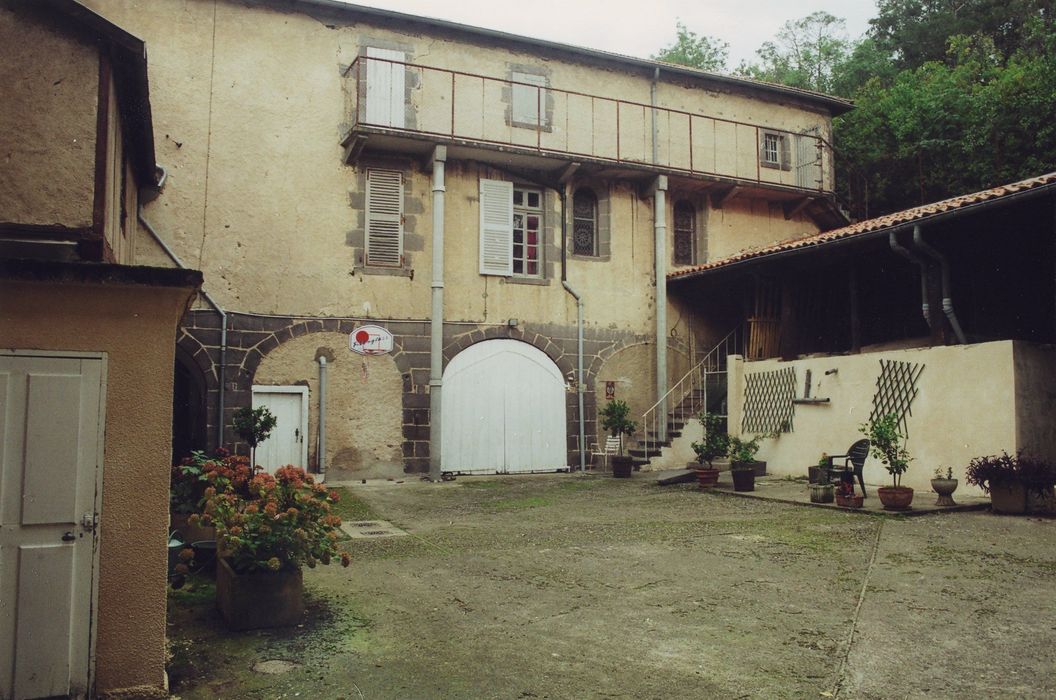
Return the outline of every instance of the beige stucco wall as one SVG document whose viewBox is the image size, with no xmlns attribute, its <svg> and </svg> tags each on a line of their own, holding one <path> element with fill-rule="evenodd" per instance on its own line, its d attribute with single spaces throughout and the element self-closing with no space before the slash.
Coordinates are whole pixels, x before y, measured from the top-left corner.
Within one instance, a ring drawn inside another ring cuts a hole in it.
<svg viewBox="0 0 1056 700">
<path fill-rule="evenodd" d="M 0 5 L 0 45 L 9 48 L 0 52 L 0 105 L 0 151 L 6 176 L 0 178 L 0 222 L 82 228 L 92 225 L 99 57 L 97 49 L 47 25 L 39 23 L 27 13 L 17 13 Z M 41 119 L 39 115 L 50 115 L 55 118 Z"/>
<path fill-rule="evenodd" d="M 1015 384 L 1015 408 L 1017 447 L 1032 455 L 1056 461 L 1056 381 L 1056 349 L 1050 346 L 1041 346 L 1017 341 L 1014 345 Z"/>
<path fill-rule="evenodd" d="M 812 358 L 793 361 L 731 362 L 729 394 L 731 428 L 743 424 L 744 375 L 795 366 L 798 396 L 802 396 L 806 369 L 812 370 L 812 397 L 830 397 L 830 404 L 795 406 L 794 431 L 763 441 L 758 458 L 768 461 L 768 471 L 780 475 L 805 476 L 807 467 L 816 464 L 822 452 L 838 454 L 862 437 L 857 428 L 868 420 L 880 370 L 880 359 L 925 364 L 908 420 L 908 449 L 913 459 L 901 482 L 926 496 L 935 468 L 953 467 L 954 477 L 962 480 L 957 492 L 976 495 L 982 492 L 964 483 L 964 470 L 972 457 L 1016 450 L 1019 440 L 1016 423 L 1017 401 L 1013 344 L 1010 340 L 991 343 Z M 866 484 L 889 485 L 891 480 L 880 462 L 871 456 L 864 467 Z M 835 374 L 825 375 L 831 369 L 839 370 Z"/>
<path fill-rule="evenodd" d="M 632 438 L 639 441 L 643 439 L 646 431 L 656 429 L 642 423 L 642 415 L 656 402 L 656 367 L 655 360 L 656 346 L 651 343 L 639 343 L 618 350 L 603 363 L 597 374 L 595 388 L 599 411 L 604 404 L 606 382 L 615 382 L 615 398 L 626 402 L 630 408 L 630 419 L 637 422 L 639 430 Z M 669 384 L 676 382 L 689 370 L 689 358 L 687 353 L 668 347 L 668 372 Z M 597 436 L 588 436 L 588 443 L 596 439 L 601 445 L 606 434 L 601 428 L 599 419 Z"/>
<path fill-rule="evenodd" d="M 318 333 L 289 340 L 273 350 L 261 362 L 253 379 L 257 385 L 304 385 L 309 387 L 309 453 L 313 462 L 317 456 L 319 412 L 319 356 L 327 356 L 326 455 L 327 480 L 374 478 L 402 478 L 402 376 L 390 355 L 359 356 L 348 348 L 348 336 L 340 333 Z"/>
<path fill-rule="evenodd" d="M 429 314 L 432 199 L 430 177 L 404 159 L 396 166 L 407 171 L 408 218 L 424 249 L 409 253 L 414 277 L 367 275 L 358 269 L 350 239 L 361 209 L 350 202 L 361 195 L 359 170 L 342 164 L 340 138 L 350 124 L 348 79 L 342 72 L 366 45 L 398 46 L 408 50 L 412 61 L 453 70 L 466 70 L 505 79 L 512 64 L 537 64 L 549 72 L 551 85 L 632 100 L 649 100 L 649 80 L 644 76 L 476 44 L 446 35 L 408 34 L 362 23 L 329 27 L 308 15 L 231 2 L 145 2 L 88 0 L 88 4 L 144 38 L 150 47 L 152 100 L 158 159 L 170 172 L 164 194 L 148 206 L 146 215 L 187 264 L 204 269 L 207 289 L 224 308 L 279 314 L 352 315 L 379 318 L 426 318 Z M 572 325 L 576 307 L 554 276 L 546 286 L 524 285 L 478 274 L 478 184 L 480 177 L 509 178 L 509 174 L 475 165 L 450 161 L 445 200 L 445 316 L 452 321 L 496 322 L 509 318 Z M 612 184 L 612 255 L 610 261 L 569 260 L 568 279 L 585 297 L 588 326 L 650 332 L 653 315 L 652 199 L 643 197 L 637 185 Z M 763 202 L 734 198 L 724 210 L 707 215 L 717 251 L 729 251 L 766 241 L 814 232 L 815 226 L 801 217 L 789 222 Z M 719 91 L 689 90 L 672 84 L 660 90 L 662 103 L 793 129 L 828 122 L 816 112 Z M 432 110 L 450 120 L 450 91 L 439 90 L 419 75 L 412 95 L 418 128 L 426 128 Z M 559 252 L 557 198 L 551 195 L 547 218 L 552 230 L 547 260 L 556 265 Z M 503 125 L 501 94 L 493 107 Z M 549 139 L 562 136 L 556 117 Z M 472 107 L 463 99 L 455 112 Z M 625 114 L 622 128 L 635 121 Z"/>
<path fill-rule="evenodd" d="M 163 543 L 167 540 L 173 363 L 176 327 L 191 290 L 150 287 L 26 284 L 0 283 L 0 320 L 6 348 L 100 352 L 107 353 L 106 407 L 97 624 L 96 679 L 98 691 L 144 686 L 160 690 L 164 684 L 166 616 L 166 556 Z"/>
</svg>

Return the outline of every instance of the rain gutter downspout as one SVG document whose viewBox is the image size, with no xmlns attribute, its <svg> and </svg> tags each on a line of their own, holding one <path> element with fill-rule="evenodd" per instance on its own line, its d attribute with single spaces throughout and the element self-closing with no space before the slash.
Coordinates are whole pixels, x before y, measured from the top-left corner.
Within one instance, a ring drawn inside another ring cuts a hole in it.
<svg viewBox="0 0 1056 700">
<path fill-rule="evenodd" d="M 326 393 L 327 359 L 325 355 L 321 355 L 317 358 L 319 366 L 319 395 L 318 399 L 319 403 L 318 442 L 318 467 L 319 481 L 324 481 L 326 473 L 326 464 L 325 460 L 326 450 L 326 433 L 325 429 L 326 421 Z"/>
<path fill-rule="evenodd" d="M 561 265 L 562 287 L 575 299 L 577 306 L 577 373 L 576 380 L 579 436 L 578 447 L 580 472 L 584 473 L 586 464 L 584 406 L 585 379 L 584 374 L 584 303 L 580 294 L 573 289 L 567 281 L 567 227 L 566 194 L 565 187 L 559 191 L 561 214 Z"/>
<path fill-rule="evenodd" d="M 889 244 L 892 250 L 902 256 L 919 266 L 921 277 L 921 294 L 922 298 L 921 307 L 924 318 L 930 329 L 932 324 L 930 314 L 930 306 L 928 300 L 928 267 L 926 262 L 903 247 L 898 242 L 896 233 L 893 231 L 889 233 Z"/>
<path fill-rule="evenodd" d="M 432 163 L 433 168 L 432 189 L 433 195 L 432 210 L 432 302 L 430 328 L 430 453 L 429 476 L 432 481 L 440 481 L 442 474 L 441 452 L 442 446 L 442 383 L 443 361 L 444 277 L 445 164 L 447 155 L 446 146 L 439 145 L 434 148 Z"/>
<path fill-rule="evenodd" d="M 666 250 L 666 191 L 668 186 L 667 177 L 663 175 L 658 175 L 653 186 L 654 206 L 654 242 L 656 305 L 656 397 L 665 397 L 667 393 L 667 330 L 666 305 L 667 307 L 665 254 Z M 658 128 L 656 111 L 657 103 L 657 86 L 661 68 L 656 65 L 650 91 L 652 123 L 652 162 L 654 166 L 658 165 Z M 664 418 L 658 427 L 658 439 L 662 442 L 667 440 L 667 412 L 666 399 L 661 398 L 661 405 L 656 408 Z"/>
<path fill-rule="evenodd" d="M 921 251 L 939 263 L 941 268 L 942 294 L 942 308 L 960 344 L 967 344 L 967 341 L 955 312 L 952 300 L 950 266 L 947 258 L 940 252 L 931 246 L 922 237 L 922 227 L 918 225 L 913 228 L 913 242 L 914 248 Z"/>
<path fill-rule="evenodd" d="M 228 321 L 226 313 L 203 288 L 200 292 L 207 302 L 220 316 L 221 324 L 220 350 L 218 380 L 218 392 L 217 447 L 224 447 L 224 422 L 225 374 L 227 347 L 227 333 Z M 144 216 L 143 204 L 138 207 L 137 214 L 138 220 L 171 260 L 180 268 L 189 269 L 165 242 Z M 159 182 L 158 187 L 164 182 L 164 174 Z"/>
</svg>

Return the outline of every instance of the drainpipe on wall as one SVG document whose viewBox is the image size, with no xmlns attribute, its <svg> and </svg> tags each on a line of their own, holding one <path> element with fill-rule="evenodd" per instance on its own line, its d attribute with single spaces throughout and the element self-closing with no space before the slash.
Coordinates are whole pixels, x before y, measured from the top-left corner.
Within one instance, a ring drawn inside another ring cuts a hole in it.
<svg viewBox="0 0 1056 700">
<path fill-rule="evenodd" d="M 942 298 L 942 308 L 960 344 L 967 344 L 966 339 L 955 312 L 952 300 L 950 273 L 950 266 L 947 258 L 940 252 L 928 244 L 922 237 L 922 227 L 918 225 L 913 227 L 913 241 L 914 247 L 938 262 L 941 268 Z"/>
<path fill-rule="evenodd" d="M 319 364 L 319 394 L 318 399 L 319 403 L 318 434 L 318 464 L 319 482 L 325 481 L 326 471 L 326 464 L 325 460 L 326 450 L 325 430 L 326 420 L 326 391 L 327 359 L 324 355 L 320 355 L 317 359 Z"/>
<path fill-rule="evenodd" d="M 204 289 L 200 292 L 207 302 L 220 316 L 221 326 L 220 350 L 218 380 L 218 398 L 217 447 L 224 447 L 224 417 L 225 375 L 227 343 L 227 333 L 228 321 L 226 313 Z M 179 268 L 189 269 L 165 242 L 144 216 L 142 203 L 138 208 L 137 215 L 138 220 L 167 255 Z M 159 181 L 158 188 L 164 181 L 165 177 L 163 168 L 162 175 Z"/>
<path fill-rule="evenodd" d="M 566 191 L 563 186 L 559 193 L 561 216 L 561 268 L 562 286 L 575 300 L 577 304 L 577 395 L 578 417 L 578 439 L 580 471 L 585 473 L 586 455 L 586 442 L 584 412 L 584 395 L 585 389 L 584 366 L 584 305 L 581 295 L 574 290 L 567 282 L 567 230 Z"/>
<path fill-rule="evenodd" d="M 667 410 L 666 399 L 662 399 L 667 393 L 667 351 L 666 288 L 666 192 L 668 185 L 667 176 L 658 175 L 653 187 L 654 203 L 655 271 L 656 303 L 656 397 L 662 402 L 656 408 L 663 418 L 659 421 L 657 438 L 661 443 L 667 439 Z"/>
<path fill-rule="evenodd" d="M 930 329 L 931 326 L 930 307 L 928 300 L 928 276 L 927 263 L 899 244 L 895 232 L 889 233 L 889 245 L 893 251 L 904 257 L 919 266 L 921 277 L 921 290 L 922 302 L 921 307 L 924 318 Z"/>
<path fill-rule="evenodd" d="M 430 462 L 429 476 L 434 481 L 439 481 L 442 473 L 441 453 L 442 445 L 442 400 L 444 285 L 444 223 L 446 146 L 437 145 L 433 153 L 433 216 L 432 255 L 432 298 L 430 350 Z"/>
</svg>

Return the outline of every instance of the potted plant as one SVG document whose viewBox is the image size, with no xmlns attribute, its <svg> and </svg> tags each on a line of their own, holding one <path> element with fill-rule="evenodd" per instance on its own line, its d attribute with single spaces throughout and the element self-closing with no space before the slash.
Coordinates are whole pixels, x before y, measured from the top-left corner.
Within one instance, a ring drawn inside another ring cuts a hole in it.
<svg viewBox="0 0 1056 700">
<path fill-rule="evenodd" d="M 723 430 L 722 419 L 717 415 L 706 412 L 702 412 L 697 416 L 703 428 L 703 440 L 699 442 L 693 442 L 691 446 L 697 457 L 697 462 L 689 465 L 697 470 L 698 481 L 701 488 L 708 488 L 713 486 L 717 483 L 719 470 L 713 466 L 713 460 L 728 455 L 730 438 Z"/>
<path fill-rule="evenodd" d="M 257 408 L 244 407 L 237 410 L 233 417 L 233 426 L 238 434 L 250 447 L 250 463 L 255 465 L 255 447 L 268 438 L 271 432 L 277 424 L 277 420 L 265 405 Z"/>
<path fill-rule="evenodd" d="M 757 469 L 757 463 L 754 458 L 760 447 L 761 436 L 756 436 L 749 440 L 745 440 L 737 436 L 730 435 L 729 440 L 729 454 L 731 470 L 735 491 L 753 491 Z"/>
<path fill-rule="evenodd" d="M 834 495 L 837 506 L 849 508 L 861 508 L 864 503 L 864 495 L 854 493 L 854 484 L 853 480 L 846 481 L 842 479 L 836 486 L 835 494 Z"/>
<path fill-rule="evenodd" d="M 618 437 L 620 441 L 619 454 L 612 457 L 613 476 L 617 478 L 629 478 L 633 469 L 633 458 L 625 455 L 624 446 L 624 436 L 631 436 L 637 429 L 637 423 L 628 418 L 630 411 L 628 404 L 621 400 L 610 400 L 600 412 L 602 419 L 602 428 L 614 437 Z"/>
<path fill-rule="evenodd" d="M 1050 513 L 1053 509 L 1053 491 L 1056 484 L 1056 466 L 1049 462 L 1017 453 L 1014 457 L 1003 451 L 1002 456 L 990 456 L 975 458 L 970 462 L 966 471 L 966 482 L 980 487 L 991 496 L 992 510 L 997 513 L 1020 514 L 1034 511 Z"/>
<path fill-rule="evenodd" d="M 958 485 L 958 480 L 952 477 L 952 468 L 947 466 L 943 477 L 943 468 L 936 469 L 930 483 L 932 488 L 938 495 L 935 505 L 940 506 L 953 506 L 957 504 L 952 500 L 952 496 Z"/>
<path fill-rule="evenodd" d="M 908 510 L 912 501 L 914 492 L 912 488 L 901 485 L 901 476 L 908 468 L 911 458 L 903 443 L 905 436 L 899 431 L 899 418 L 894 414 L 888 414 L 871 420 L 860 427 L 860 431 L 869 438 L 871 452 L 874 457 L 881 461 L 892 478 L 892 486 L 878 488 L 878 495 L 885 510 Z"/>
<path fill-rule="evenodd" d="M 808 482 L 811 484 L 826 484 L 830 483 L 829 470 L 830 463 L 828 454 L 823 452 L 816 464 L 808 467 Z"/>
<path fill-rule="evenodd" d="M 210 484 L 207 474 L 216 469 L 226 460 L 232 459 L 229 453 L 225 448 L 218 448 L 212 457 L 201 451 L 193 451 L 191 455 L 172 467 L 170 474 L 170 519 L 171 527 L 180 533 L 183 541 L 190 545 L 195 542 L 214 541 L 216 537 L 215 528 L 201 524 L 195 514 L 200 513 L 205 491 Z"/>
<path fill-rule="evenodd" d="M 300 622 L 304 612 L 302 566 L 313 567 L 339 559 L 344 567 L 350 563 L 349 555 L 337 547 L 340 518 L 331 511 L 337 499 L 337 492 L 329 491 L 298 467 L 285 466 L 272 475 L 257 471 L 247 480 L 242 470 L 229 479 L 223 475 L 216 476 L 206 491 L 205 516 L 216 525 L 223 551 L 217 566 L 217 606 L 230 627 L 235 630 L 287 626 Z"/>
</svg>

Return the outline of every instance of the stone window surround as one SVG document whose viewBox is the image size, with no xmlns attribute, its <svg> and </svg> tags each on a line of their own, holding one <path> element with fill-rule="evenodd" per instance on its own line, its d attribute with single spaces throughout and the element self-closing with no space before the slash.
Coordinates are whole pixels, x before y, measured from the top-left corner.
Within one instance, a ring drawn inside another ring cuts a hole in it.
<svg viewBox="0 0 1056 700">
<path fill-rule="evenodd" d="M 588 188 L 594 193 L 597 203 L 596 255 L 590 256 L 574 253 L 574 245 L 570 234 L 566 243 L 566 252 L 568 259 L 572 260 L 590 262 L 606 262 L 611 260 L 611 192 L 607 183 L 589 178 L 577 178 L 570 183 L 566 192 L 566 211 L 568 231 L 572 232 L 572 208 L 571 203 L 575 192 L 581 188 Z"/>
<path fill-rule="evenodd" d="M 508 82 L 502 87 L 501 98 L 505 106 L 505 122 L 507 126 L 542 131 L 548 133 L 552 132 L 553 119 L 555 106 L 553 93 L 551 89 L 551 70 L 547 67 L 527 64 L 507 63 L 506 79 L 510 81 L 514 80 L 514 74 L 519 73 L 544 77 L 546 81 L 546 88 L 544 88 L 544 100 L 542 120 L 542 124 L 518 122 L 513 119 L 513 85 Z"/>
<path fill-rule="evenodd" d="M 410 160 L 379 157 L 362 159 L 356 168 L 356 190 L 349 192 L 349 203 L 355 213 L 354 227 L 346 236 L 346 244 L 354 249 L 353 270 L 357 274 L 414 278 L 414 254 L 425 252 L 425 236 L 416 232 L 419 216 L 425 213 L 425 205 L 414 186 L 415 164 Z M 373 266 L 365 264 L 366 242 L 366 174 L 369 169 L 382 169 L 400 171 L 403 177 L 403 204 L 404 212 L 403 235 L 403 264 L 399 266 Z"/>
<path fill-rule="evenodd" d="M 684 202 L 689 204 L 693 207 L 695 214 L 694 221 L 693 260 L 689 265 L 700 265 L 708 262 L 708 233 L 707 229 L 708 217 L 708 206 L 706 196 L 701 196 L 695 193 L 670 191 L 668 201 L 668 217 L 670 233 L 669 245 L 670 254 L 669 259 L 672 266 L 677 268 L 689 266 L 675 262 L 675 243 L 674 210 L 676 204 Z"/>
<path fill-rule="evenodd" d="M 357 55 L 360 74 L 358 84 L 354 86 L 358 98 L 356 102 L 358 114 L 356 118 L 357 123 L 366 118 L 366 86 L 365 71 L 368 49 L 373 48 L 404 52 L 406 62 L 413 63 L 414 55 L 414 48 L 412 44 L 367 36 L 363 36 L 359 40 Z M 417 127 L 417 116 L 412 103 L 412 91 L 419 87 L 419 75 L 415 70 L 407 69 L 405 75 L 405 86 L 404 93 L 405 115 L 404 125 L 405 129 L 414 131 Z"/>
<path fill-rule="evenodd" d="M 769 129 L 760 129 L 759 144 L 759 163 L 760 167 L 787 171 L 791 170 L 791 134 L 781 131 Z M 765 159 L 765 144 L 768 137 L 773 137 L 777 139 L 778 154 L 779 162 L 773 162 Z"/>
</svg>

